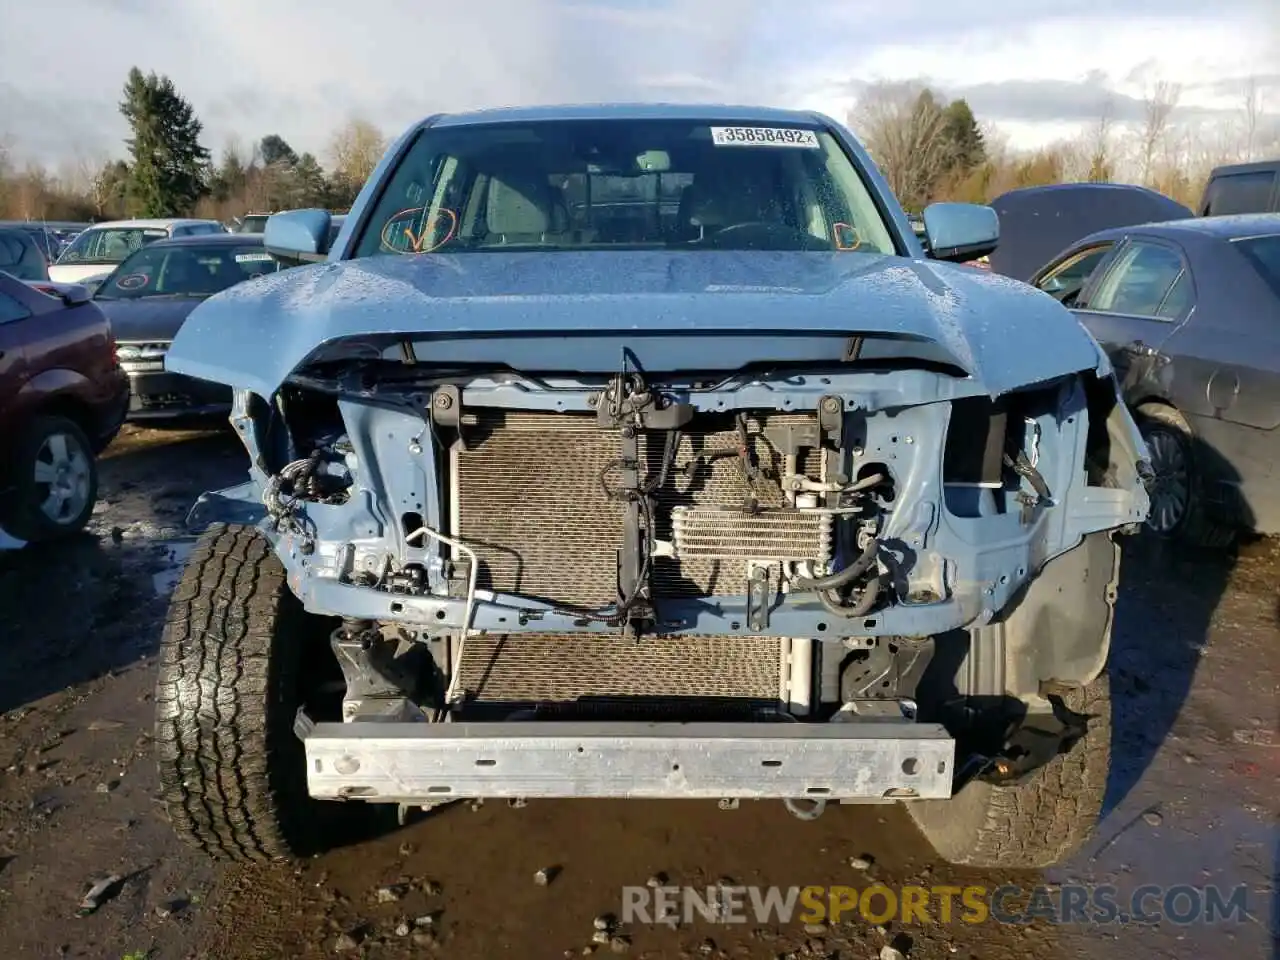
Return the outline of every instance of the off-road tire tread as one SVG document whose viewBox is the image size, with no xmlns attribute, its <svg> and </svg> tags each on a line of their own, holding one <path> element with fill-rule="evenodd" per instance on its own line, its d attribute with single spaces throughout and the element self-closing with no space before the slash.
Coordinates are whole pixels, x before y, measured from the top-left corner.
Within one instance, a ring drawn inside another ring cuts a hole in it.
<svg viewBox="0 0 1280 960">
<path fill-rule="evenodd" d="M 1210 549 L 1226 549 L 1236 539 L 1237 526 L 1218 522 L 1206 515 L 1202 490 L 1203 480 L 1193 431 L 1183 415 L 1174 408 L 1162 403 L 1145 403 L 1136 408 L 1140 427 L 1145 421 L 1155 424 L 1178 435 L 1188 456 L 1189 472 L 1189 493 L 1188 508 L 1182 523 L 1176 530 L 1174 536 L 1192 545 Z"/>
<path fill-rule="evenodd" d="M 993 787 L 981 782 L 965 786 L 961 790 L 977 789 L 985 799 L 983 816 L 976 829 L 963 816 L 948 824 L 943 808 L 924 831 L 948 860 L 955 864 L 993 868 L 1042 868 L 1061 862 L 1082 847 L 1092 835 L 1102 808 L 1110 764 L 1111 712 L 1109 681 L 1105 672 L 1086 687 L 1067 691 L 1062 698 L 1066 708 L 1089 717 L 1085 736 L 1037 771 L 1030 780 L 1013 786 Z"/>
<path fill-rule="evenodd" d="M 12 449 L 7 468 L 15 473 L 7 479 L 13 490 L 10 501 L 0 512 L 4 514 L 4 524 L 8 532 L 21 540 L 34 542 L 72 535 L 82 530 L 90 519 L 98 491 L 98 473 L 95 452 L 89 438 L 74 420 L 59 415 L 43 415 L 32 419 L 21 431 Z M 70 434 L 80 443 L 89 460 L 89 494 L 86 506 L 77 523 L 66 526 L 54 524 L 41 514 L 33 515 L 39 508 L 31 499 L 33 483 L 30 469 L 41 444 L 47 436 L 55 432 Z"/>
<path fill-rule="evenodd" d="M 215 524 L 199 539 L 171 599 L 161 642 L 156 697 L 156 746 L 163 804 L 179 837 L 217 859 L 255 861 L 290 858 L 304 834 L 310 800 L 305 791 L 304 752 L 292 729 L 297 705 L 295 695 L 305 613 L 286 585 L 285 570 L 262 534 L 251 527 Z"/>
</svg>

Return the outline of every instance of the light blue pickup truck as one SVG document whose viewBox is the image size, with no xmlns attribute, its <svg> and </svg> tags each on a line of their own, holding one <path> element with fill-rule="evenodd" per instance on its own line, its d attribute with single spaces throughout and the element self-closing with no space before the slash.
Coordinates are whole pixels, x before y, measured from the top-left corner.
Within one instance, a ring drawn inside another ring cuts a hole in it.
<svg viewBox="0 0 1280 960">
<path fill-rule="evenodd" d="M 1027 285 L 961 265 L 996 248 L 999 222 L 990 207 L 938 203 L 922 213 L 928 256 L 865 150 L 842 126 L 814 113 L 722 106 L 618 105 L 486 111 L 426 118 L 390 147 L 332 241 L 326 211 L 275 213 L 264 228 L 268 251 L 300 266 L 224 292 L 196 307 L 168 353 L 169 369 L 233 387 L 232 423 L 249 455 L 245 484 L 203 496 L 190 521 L 209 525 L 172 598 L 157 692 L 159 757 L 167 807 L 178 832 L 214 855 L 261 860 L 305 853 L 333 835 L 330 821 L 373 809 L 408 811 L 466 798 L 631 797 L 780 800 L 805 820 L 840 802 L 905 803 L 940 855 L 955 862 L 1029 866 L 1059 861 L 1090 834 L 1109 766 L 1107 655 L 1120 559 L 1115 533 L 1136 531 L 1148 513 L 1146 448 L 1118 396 L 1105 353 L 1064 307 Z"/>
</svg>

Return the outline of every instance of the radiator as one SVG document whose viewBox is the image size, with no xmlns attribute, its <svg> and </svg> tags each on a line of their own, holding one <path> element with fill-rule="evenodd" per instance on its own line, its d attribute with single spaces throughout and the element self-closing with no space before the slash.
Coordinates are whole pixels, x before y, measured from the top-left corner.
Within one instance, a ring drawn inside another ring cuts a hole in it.
<svg viewBox="0 0 1280 960">
<path fill-rule="evenodd" d="M 607 708 L 612 716 L 630 711 L 656 710 L 666 715 L 683 711 L 687 714 L 778 705 L 784 642 L 776 638 L 731 636 L 643 637 L 635 640 L 613 635 L 579 633 L 561 635 L 523 634 L 470 636 L 463 645 L 459 676 L 460 688 L 470 700 L 508 704 L 539 704 Z"/>
<path fill-rule="evenodd" d="M 468 433 L 468 450 L 453 449 L 455 530 L 479 555 L 479 586 L 577 606 L 603 607 L 617 600 L 617 553 L 623 537 L 623 508 L 602 493 L 601 474 L 620 454 L 619 433 L 597 427 L 595 415 L 484 411 Z M 658 538 L 684 542 L 682 558 L 654 558 L 652 576 L 654 598 L 739 595 L 745 592 L 748 559 L 827 559 L 830 541 L 830 518 L 773 514 L 787 502 L 775 478 L 749 482 L 736 455 L 738 439 L 731 417 L 705 414 L 687 428 L 677 449 L 676 468 L 656 496 L 655 525 Z M 750 446 L 760 467 L 776 477 L 784 465 L 760 434 L 765 426 L 812 424 L 812 415 L 779 413 L 748 420 Z M 642 436 L 642 468 L 659 465 L 665 440 L 661 433 Z M 821 477 L 821 454 L 808 450 L 800 468 L 809 476 Z M 741 508 L 752 498 L 765 513 L 748 519 Z M 697 466 L 686 475 L 679 469 L 696 462 Z"/>
</svg>

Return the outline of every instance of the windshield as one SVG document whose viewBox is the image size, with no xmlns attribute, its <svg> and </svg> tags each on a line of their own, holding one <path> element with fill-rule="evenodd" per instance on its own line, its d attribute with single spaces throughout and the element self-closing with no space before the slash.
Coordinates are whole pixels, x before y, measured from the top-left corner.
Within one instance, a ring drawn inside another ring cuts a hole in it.
<svg viewBox="0 0 1280 960">
<path fill-rule="evenodd" d="M 391 176 L 354 248 L 354 256 L 506 250 L 701 249 L 895 252 L 893 237 L 858 170 L 831 133 L 818 126 L 730 125 L 691 121 L 578 120 L 431 128 L 421 132 Z"/>
<path fill-rule="evenodd" d="M 279 269 L 278 264 L 261 245 L 262 244 L 175 244 L 143 248 L 120 265 L 104 282 L 96 295 L 97 299 L 134 299 L 152 297 L 208 297 L 240 282 Z"/>
<path fill-rule="evenodd" d="M 115 264 L 121 262 L 144 245 L 168 237 L 167 231 L 162 228 L 105 228 L 84 230 L 58 258 L 58 264 L 83 263 Z"/>
</svg>

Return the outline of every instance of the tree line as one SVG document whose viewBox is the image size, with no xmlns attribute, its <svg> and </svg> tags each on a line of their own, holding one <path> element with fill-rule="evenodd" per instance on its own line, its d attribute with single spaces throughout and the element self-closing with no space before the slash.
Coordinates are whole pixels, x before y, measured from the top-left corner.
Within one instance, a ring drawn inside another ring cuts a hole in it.
<svg viewBox="0 0 1280 960">
<path fill-rule="evenodd" d="M 1280 122 L 1267 108 L 1256 80 L 1242 84 L 1239 115 L 1211 122 L 1179 110 L 1179 86 L 1158 80 L 1147 90 L 1141 122 L 1120 122 L 1110 101 L 1099 102 L 1097 118 L 1066 139 L 1035 150 L 1014 150 L 996 125 L 980 123 L 965 99 L 950 100 L 922 81 L 876 83 L 865 90 L 846 122 L 862 140 L 906 209 L 917 212 L 930 202 L 949 199 L 985 202 L 1010 189 L 1061 182 L 1108 181 L 1144 184 L 1190 206 L 1196 202 L 1210 170 L 1216 165 L 1280 154 Z M 242 214 L 308 206 L 346 210 L 386 148 L 386 136 L 370 122 L 355 118 L 333 132 L 324 164 L 310 152 L 299 154 L 279 135 L 271 132 L 247 146 L 233 140 L 215 160 L 201 141 L 204 125 L 168 77 L 134 68 L 128 74 L 119 108 L 130 128 L 123 158 L 79 159 L 53 172 L 34 163 L 21 164 L 0 130 L 0 219 L 99 220 L 128 217 L 197 215 L 225 220 Z"/>
<path fill-rule="evenodd" d="M 1219 165 L 1280 156 L 1280 116 L 1268 110 L 1257 80 L 1251 78 L 1240 83 L 1238 111 L 1208 119 L 1201 113 L 1180 109 L 1181 87 L 1158 79 L 1149 85 L 1141 105 L 1141 117 L 1121 122 L 1112 99 L 1100 100 L 1096 119 L 1081 126 L 1073 135 L 1034 150 L 1013 150 L 997 126 L 979 123 L 964 99 L 948 101 L 922 81 L 877 83 L 865 90 L 846 122 L 859 135 L 906 209 L 913 212 L 936 200 L 987 202 L 1010 189 L 1066 182 L 1119 182 L 1146 185 L 1192 208 L 1198 202 L 1211 169 Z"/>
<path fill-rule="evenodd" d="M 355 118 L 335 131 L 328 145 L 327 168 L 310 152 L 297 153 L 280 134 L 268 134 L 246 147 L 239 141 L 231 141 L 216 160 L 202 142 L 203 127 L 194 110 L 168 77 L 134 68 L 128 74 L 119 108 L 129 127 L 124 157 L 81 157 L 53 172 L 39 164 L 17 162 L 15 146 L 0 134 L 0 219 L 96 221 L 137 217 L 199 216 L 225 220 L 248 213 L 311 206 L 345 211 L 385 150 L 386 138 L 371 122 Z"/>
</svg>

